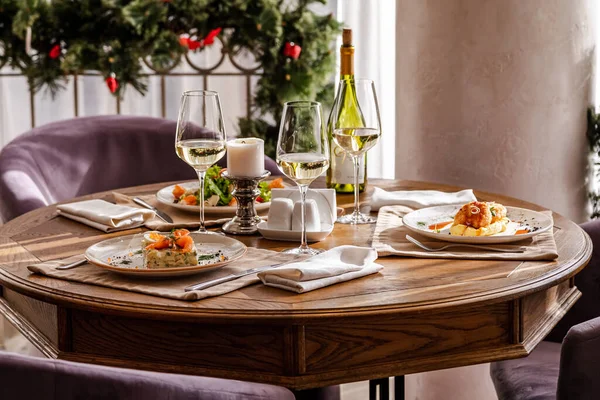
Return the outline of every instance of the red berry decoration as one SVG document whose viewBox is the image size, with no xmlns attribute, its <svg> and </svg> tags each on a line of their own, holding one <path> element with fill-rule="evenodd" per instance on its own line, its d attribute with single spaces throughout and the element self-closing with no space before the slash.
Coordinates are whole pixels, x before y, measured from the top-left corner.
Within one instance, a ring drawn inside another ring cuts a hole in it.
<svg viewBox="0 0 600 400">
<path fill-rule="evenodd" d="M 55 44 L 57 45 L 54 45 L 48 54 L 51 59 L 55 59 L 59 57 L 61 53 L 61 48 L 59 44 Z"/>
<path fill-rule="evenodd" d="M 202 43 L 204 45 L 212 45 L 214 42 L 214 40 L 219 34 L 222 30 L 221 26 L 220 28 L 219 26 L 218 28 L 211 30 L 203 40 Z"/>
<path fill-rule="evenodd" d="M 299 58 L 302 48 L 298 45 L 293 42 L 286 42 L 284 47 L 283 54 L 287 57 L 289 57 L 295 60 Z"/>
<path fill-rule="evenodd" d="M 187 47 L 192 51 L 202 47 L 202 43 L 199 41 L 194 40 L 192 39 L 188 39 L 188 45 Z"/>
<path fill-rule="evenodd" d="M 218 35 L 221 31 L 223 29 L 219 27 L 210 31 L 205 38 L 199 41 L 193 39 L 186 36 L 182 36 L 178 39 L 181 46 L 186 47 L 190 50 L 195 50 L 203 47 L 207 45 L 212 45 L 214 42 L 214 40 Z"/>
<path fill-rule="evenodd" d="M 111 74 L 111 76 L 107 77 L 105 82 L 110 91 L 110 92 L 114 94 L 117 90 L 119 86 L 119 84 L 117 80 L 114 75 L 115 74 Z"/>
</svg>

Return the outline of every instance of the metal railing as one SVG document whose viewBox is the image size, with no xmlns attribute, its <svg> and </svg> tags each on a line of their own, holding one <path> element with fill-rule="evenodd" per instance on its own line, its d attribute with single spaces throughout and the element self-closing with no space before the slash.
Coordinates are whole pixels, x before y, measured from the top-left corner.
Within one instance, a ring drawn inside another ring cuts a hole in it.
<svg viewBox="0 0 600 400">
<path fill-rule="evenodd" d="M 202 76 L 204 89 L 208 89 L 209 77 L 214 76 L 236 76 L 245 78 L 246 114 L 247 119 L 251 117 L 252 94 L 252 77 L 261 76 L 261 65 L 245 68 L 235 57 L 239 55 L 241 51 L 233 51 L 221 38 L 217 38 L 222 45 L 219 58 L 213 66 L 207 67 L 202 67 L 196 64 L 188 52 L 173 63 L 169 69 L 158 69 L 145 59 L 141 61 L 151 71 L 141 75 L 145 77 L 158 77 L 160 88 L 160 101 L 161 117 L 166 118 L 166 77 L 195 77 Z M 75 117 L 79 116 L 79 77 L 94 76 L 102 77 L 99 73 L 91 71 L 87 72 L 70 74 L 73 84 L 73 109 Z M 36 125 L 35 93 L 29 84 L 29 95 L 31 126 L 33 129 Z M 0 65 L 0 78 L 23 77 L 21 73 L 13 70 L 3 71 L 5 65 Z M 235 68 L 236 72 L 217 72 L 227 58 Z M 115 114 L 121 114 L 121 101 L 120 97 L 115 97 Z M 183 61 L 193 70 L 190 72 L 176 72 L 177 68 L 182 66 Z"/>
</svg>

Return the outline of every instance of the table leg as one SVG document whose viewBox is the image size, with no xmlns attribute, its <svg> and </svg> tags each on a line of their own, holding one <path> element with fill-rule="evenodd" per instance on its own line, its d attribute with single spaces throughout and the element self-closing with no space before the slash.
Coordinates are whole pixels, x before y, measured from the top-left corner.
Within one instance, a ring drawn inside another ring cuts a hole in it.
<svg viewBox="0 0 600 400">
<path fill-rule="evenodd" d="M 405 377 L 403 376 L 395 376 L 394 381 L 394 386 L 395 400 L 405 400 Z"/>
<path fill-rule="evenodd" d="M 377 400 L 377 386 L 379 386 L 379 391 L 380 393 L 379 400 L 389 400 L 389 378 L 382 378 L 369 381 L 369 400 Z"/>
</svg>

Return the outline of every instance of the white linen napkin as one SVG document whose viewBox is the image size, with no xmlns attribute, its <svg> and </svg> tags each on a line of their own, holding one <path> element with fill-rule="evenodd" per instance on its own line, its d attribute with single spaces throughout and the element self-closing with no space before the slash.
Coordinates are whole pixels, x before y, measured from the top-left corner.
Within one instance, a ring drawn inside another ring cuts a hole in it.
<svg viewBox="0 0 600 400">
<path fill-rule="evenodd" d="M 142 225 L 148 220 L 154 217 L 154 211 L 145 209 L 113 204 L 103 200 L 95 199 L 60 205 L 56 207 L 61 215 L 108 233 L 138 227 Z"/>
<path fill-rule="evenodd" d="M 443 192 L 432 190 L 422 190 L 400 191 L 389 192 L 375 186 L 371 201 L 371 211 L 378 211 L 381 207 L 391 205 L 401 205 L 416 209 L 441 205 L 465 204 L 477 200 L 471 189 L 468 189 L 452 193 Z"/>
<path fill-rule="evenodd" d="M 300 293 L 307 292 L 337 283 L 354 279 L 378 272 L 384 267 L 373 262 L 377 259 L 377 251 L 372 248 L 345 245 L 334 248 L 310 258 L 302 261 L 288 264 L 284 267 L 263 271 L 257 275 L 265 285 L 271 286 Z"/>
</svg>

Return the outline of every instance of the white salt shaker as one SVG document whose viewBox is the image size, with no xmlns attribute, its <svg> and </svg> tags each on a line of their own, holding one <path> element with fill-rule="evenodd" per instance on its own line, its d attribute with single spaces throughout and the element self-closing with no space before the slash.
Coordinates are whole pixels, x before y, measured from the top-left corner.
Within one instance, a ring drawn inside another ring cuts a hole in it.
<svg viewBox="0 0 600 400">
<path fill-rule="evenodd" d="M 320 216 L 318 208 L 317 203 L 314 199 L 306 199 L 305 209 L 306 232 L 317 232 L 321 230 L 321 225 Z M 292 227 L 292 231 L 302 231 L 301 216 L 301 201 L 296 201 L 293 208 Z"/>
<path fill-rule="evenodd" d="M 271 200 L 271 204 L 269 209 L 267 225 L 269 229 L 282 230 L 290 231 L 292 228 L 292 217 L 294 205 L 292 200 L 288 198 L 276 198 Z"/>
</svg>

